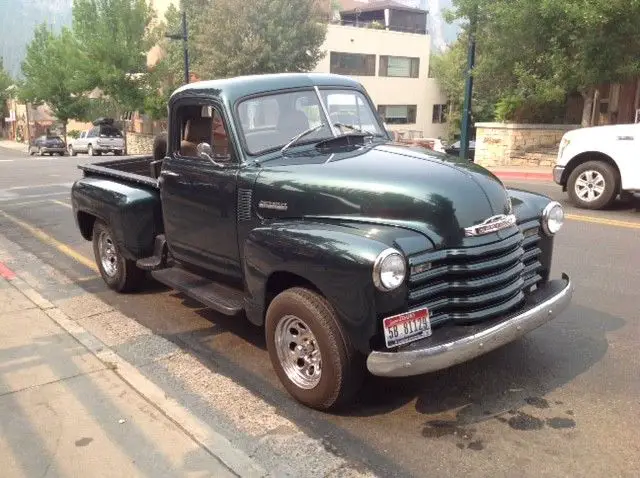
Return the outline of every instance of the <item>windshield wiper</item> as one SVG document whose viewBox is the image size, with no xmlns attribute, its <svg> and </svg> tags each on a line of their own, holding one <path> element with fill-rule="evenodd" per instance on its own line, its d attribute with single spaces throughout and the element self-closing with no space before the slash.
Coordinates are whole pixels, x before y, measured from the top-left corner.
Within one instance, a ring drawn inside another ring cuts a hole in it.
<svg viewBox="0 0 640 478">
<path fill-rule="evenodd" d="M 337 122 L 338 123 L 333 123 L 333 125 L 339 127 L 362 133 L 366 136 L 370 136 L 374 137 L 379 135 L 374 133 L 367 130 L 364 130 L 355 126 Z"/>
<path fill-rule="evenodd" d="M 281 148 L 281 153 L 283 153 L 291 146 L 304 137 L 316 131 L 325 126 L 322 122 L 321 124 L 317 125 L 306 130 L 295 136 L 285 145 Z"/>
</svg>

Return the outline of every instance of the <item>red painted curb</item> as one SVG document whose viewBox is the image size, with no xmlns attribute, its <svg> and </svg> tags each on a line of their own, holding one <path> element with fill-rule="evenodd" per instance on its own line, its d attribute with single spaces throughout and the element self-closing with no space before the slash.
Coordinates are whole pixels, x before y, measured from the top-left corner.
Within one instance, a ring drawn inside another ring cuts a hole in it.
<svg viewBox="0 0 640 478">
<path fill-rule="evenodd" d="M 498 178 L 506 180 L 523 180 L 544 181 L 553 182 L 553 176 L 551 173 L 537 172 L 526 172 L 504 171 L 492 171 Z"/>
<path fill-rule="evenodd" d="M 16 277 L 15 273 L 4 264 L 4 263 L 0 262 L 0 277 L 1 277 L 7 280 L 11 280 L 15 278 Z"/>
</svg>

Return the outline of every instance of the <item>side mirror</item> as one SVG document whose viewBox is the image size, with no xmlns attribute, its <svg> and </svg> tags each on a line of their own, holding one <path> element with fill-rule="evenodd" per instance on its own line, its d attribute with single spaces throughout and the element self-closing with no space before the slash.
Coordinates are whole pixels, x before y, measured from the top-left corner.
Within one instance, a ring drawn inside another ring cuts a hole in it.
<svg viewBox="0 0 640 478">
<path fill-rule="evenodd" d="M 203 142 L 198 144 L 196 148 L 198 156 L 202 159 L 206 159 L 216 166 L 222 167 L 223 165 L 218 162 L 214 160 L 214 153 L 213 149 L 210 144 Z"/>
<path fill-rule="evenodd" d="M 214 161 L 213 158 L 213 150 L 210 144 L 204 142 L 197 144 L 197 152 L 199 157 L 203 159 L 206 159 L 210 161 Z"/>
</svg>

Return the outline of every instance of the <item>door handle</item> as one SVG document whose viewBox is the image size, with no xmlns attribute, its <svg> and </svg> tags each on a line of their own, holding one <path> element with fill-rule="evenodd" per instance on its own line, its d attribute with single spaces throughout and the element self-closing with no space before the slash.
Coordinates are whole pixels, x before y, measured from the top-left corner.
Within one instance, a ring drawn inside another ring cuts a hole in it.
<svg viewBox="0 0 640 478">
<path fill-rule="evenodd" d="M 161 176 L 178 177 L 180 176 L 180 174 L 172 171 L 165 170 L 161 172 Z"/>
</svg>

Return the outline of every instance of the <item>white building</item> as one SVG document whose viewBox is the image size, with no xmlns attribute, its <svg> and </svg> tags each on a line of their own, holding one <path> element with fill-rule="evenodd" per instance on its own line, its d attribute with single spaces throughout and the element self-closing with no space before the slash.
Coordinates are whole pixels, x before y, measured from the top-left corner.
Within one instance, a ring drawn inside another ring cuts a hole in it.
<svg viewBox="0 0 640 478">
<path fill-rule="evenodd" d="M 350 1 L 351 9 L 341 11 L 336 23 L 328 25 L 327 35 L 322 48 L 326 54 L 316 67 L 315 72 L 327 72 L 348 75 L 362 83 L 367 90 L 390 129 L 405 133 L 404 137 L 446 137 L 448 126 L 446 119 L 446 97 L 440 90 L 435 79 L 429 77 L 429 66 L 431 41 L 426 29 L 426 11 L 407 7 L 394 1 L 378 1 L 367 3 Z"/>
</svg>

